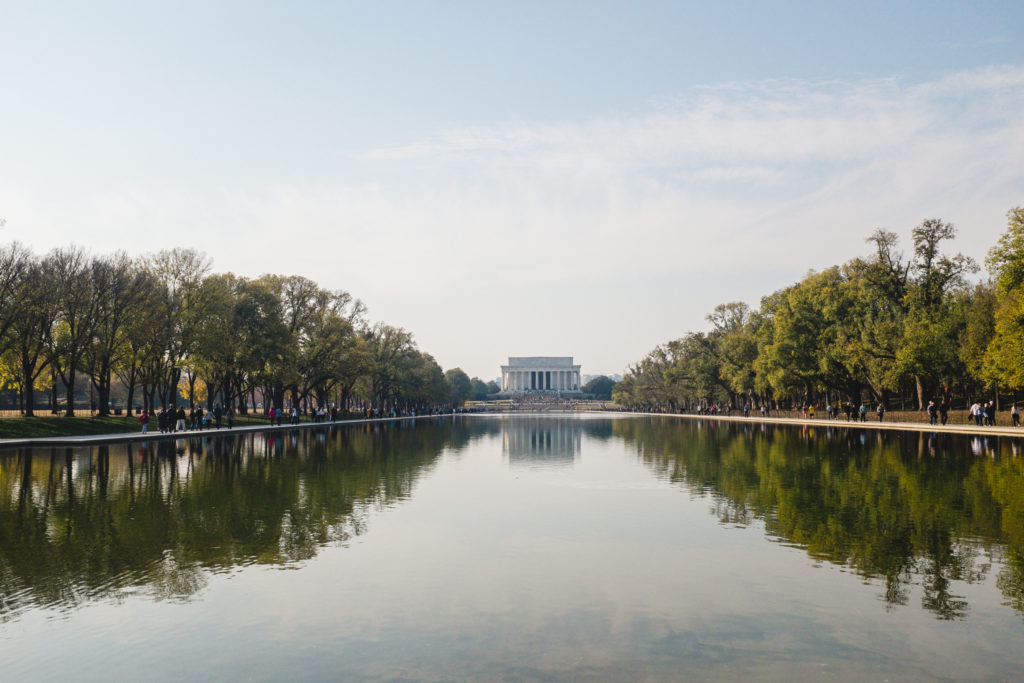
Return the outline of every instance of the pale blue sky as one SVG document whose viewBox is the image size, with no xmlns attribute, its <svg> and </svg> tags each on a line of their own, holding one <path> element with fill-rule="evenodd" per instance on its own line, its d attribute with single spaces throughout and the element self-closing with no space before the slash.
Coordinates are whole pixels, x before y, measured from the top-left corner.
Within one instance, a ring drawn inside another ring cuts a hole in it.
<svg viewBox="0 0 1024 683">
<path fill-rule="evenodd" d="M 718 303 L 741 298 L 750 302 L 804 275 L 864 252 L 863 238 L 878 226 L 906 235 L 923 218 L 942 217 L 960 226 L 959 248 L 980 259 L 1005 226 L 1004 212 L 1024 202 L 1024 54 L 1018 34 L 1024 22 L 1024 3 L 605 3 L 397 3 L 105 2 L 38 5 L 4 2 L 0 8 L 0 215 L 8 220 L 3 239 L 21 239 L 41 251 L 73 240 L 102 252 L 122 246 L 134 254 L 180 245 L 204 249 L 218 268 L 254 276 L 267 271 L 303 274 L 364 299 L 372 317 L 405 327 L 443 364 L 491 379 L 507 355 L 574 355 L 587 372 L 619 372 L 656 344 L 703 326 L 703 316 Z"/>
</svg>

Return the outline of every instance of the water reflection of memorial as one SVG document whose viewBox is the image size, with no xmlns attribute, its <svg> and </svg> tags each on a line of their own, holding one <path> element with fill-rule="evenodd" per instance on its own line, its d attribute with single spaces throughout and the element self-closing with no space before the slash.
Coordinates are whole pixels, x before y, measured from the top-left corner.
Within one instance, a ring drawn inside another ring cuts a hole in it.
<svg viewBox="0 0 1024 683">
<path fill-rule="evenodd" d="M 524 418 L 509 419 L 503 426 L 503 454 L 512 467 L 571 467 L 580 455 L 583 427 L 581 420 L 540 418 Z"/>
</svg>

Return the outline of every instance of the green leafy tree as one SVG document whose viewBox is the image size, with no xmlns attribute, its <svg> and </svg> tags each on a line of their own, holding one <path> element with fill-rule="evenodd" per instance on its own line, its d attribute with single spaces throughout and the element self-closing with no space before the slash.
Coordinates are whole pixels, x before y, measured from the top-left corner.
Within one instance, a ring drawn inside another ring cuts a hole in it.
<svg viewBox="0 0 1024 683">
<path fill-rule="evenodd" d="M 478 377 L 473 377 L 471 380 L 471 398 L 475 401 L 481 401 L 485 400 L 490 392 L 489 384 L 484 382 Z"/>
<path fill-rule="evenodd" d="M 990 250 L 986 260 L 986 264 L 995 281 L 999 294 L 1004 295 L 1024 285 L 1024 207 L 1017 207 L 1010 210 L 1007 214 L 1007 230 Z"/>
<path fill-rule="evenodd" d="M 415 349 L 412 335 L 404 329 L 379 323 L 364 333 L 371 349 L 372 357 L 372 369 L 370 375 L 370 398 L 378 407 L 383 408 L 388 401 L 397 398 L 402 369 L 406 359 Z"/>
<path fill-rule="evenodd" d="M 988 253 L 987 264 L 993 277 L 999 301 L 995 310 L 993 336 L 988 348 L 985 359 L 987 374 L 1004 386 L 1018 387 L 1024 385 L 1024 321 L 1024 207 L 1017 207 L 1008 212 L 1007 230 Z"/>
<path fill-rule="evenodd" d="M 612 392 L 616 383 L 615 381 L 603 375 L 592 379 L 583 386 L 583 392 L 592 395 L 599 400 L 610 400 L 612 396 Z"/>
<path fill-rule="evenodd" d="M 450 400 L 453 405 L 458 406 L 462 405 L 470 396 L 472 392 L 472 382 L 466 373 L 459 368 L 455 368 L 445 371 L 445 377 L 451 388 Z"/>
</svg>

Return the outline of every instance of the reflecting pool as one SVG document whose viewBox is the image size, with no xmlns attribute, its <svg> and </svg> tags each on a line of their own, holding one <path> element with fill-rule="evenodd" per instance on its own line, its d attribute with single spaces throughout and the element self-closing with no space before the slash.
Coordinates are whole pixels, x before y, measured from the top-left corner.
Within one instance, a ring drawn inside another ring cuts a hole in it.
<svg viewBox="0 0 1024 683">
<path fill-rule="evenodd" d="M 91 448 L 49 448 L 0 451 L 0 651 L 5 679 L 411 679 L 620 679 L 737 678 L 1016 678 L 1024 667 L 1024 458 L 1017 439 L 654 418 L 550 415 L 458 417 L 140 442 Z"/>
</svg>

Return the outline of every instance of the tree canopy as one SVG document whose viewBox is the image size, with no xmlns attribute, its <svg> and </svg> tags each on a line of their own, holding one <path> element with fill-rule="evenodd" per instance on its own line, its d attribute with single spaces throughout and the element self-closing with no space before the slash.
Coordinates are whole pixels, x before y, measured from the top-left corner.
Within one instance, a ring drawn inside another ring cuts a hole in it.
<svg viewBox="0 0 1024 683">
<path fill-rule="evenodd" d="M 60 247 L 40 257 L 16 242 L 0 249 L 0 364 L 8 387 L 17 388 L 24 413 L 32 414 L 36 406 L 35 391 L 50 389 L 50 408 L 73 416 L 83 380 L 92 388 L 98 414 L 109 413 L 114 385 L 122 389 L 129 412 L 138 404 L 148 409 L 185 402 L 233 404 L 243 411 L 250 407 L 335 404 L 342 409 L 450 406 L 454 392 L 434 358 L 418 349 L 410 332 L 380 322 L 369 323 L 364 305 L 344 290 L 329 290 L 302 276 L 267 274 L 254 279 L 213 271 L 209 258 L 195 250 L 178 248 L 135 259 L 122 252 L 97 256 L 77 247 Z"/>
<path fill-rule="evenodd" d="M 600 400 L 610 400 L 615 381 L 603 375 L 592 379 L 581 388 L 584 393 L 593 395 L 594 398 Z"/>
<path fill-rule="evenodd" d="M 912 229 L 912 250 L 905 256 L 896 233 L 878 229 L 868 236 L 869 254 L 818 272 L 812 271 L 798 282 L 763 297 L 757 310 L 740 301 L 718 305 L 708 317 L 709 330 L 688 333 L 651 351 L 645 358 L 631 366 L 629 373 L 613 390 L 613 398 L 622 405 L 674 409 L 712 404 L 755 405 L 834 401 L 908 402 L 921 408 L 931 399 L 969 398 L 1024 386 L 1024 208 L 1009 211 L 1007 231 L 990 251 L 987 264 L 994 280 L 968 281 L 979 268 L 968 256 L 944 251 L 943 246 L 956 236 L 955 226 L 939 219 L 927 219 Z"/>
</svg>

